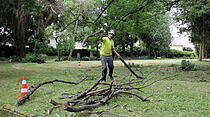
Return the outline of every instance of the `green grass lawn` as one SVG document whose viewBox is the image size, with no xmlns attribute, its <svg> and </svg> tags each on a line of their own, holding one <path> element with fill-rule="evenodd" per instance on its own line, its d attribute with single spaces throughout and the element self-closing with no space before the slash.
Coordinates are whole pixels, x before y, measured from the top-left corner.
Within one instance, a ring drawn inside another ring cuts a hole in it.
<svg viewBox="0 0 210 117">
<path fill-rule="evenodd" d="M 127 117 L 136 116 L 148 117 L 155 116 L 163 117 L 161 116 L 200 117 L 210 117 L 210 60 L 208 59 L 203 62 L 200 62 L 195 59 L 188 60 L 196 65 L 196 71 L 181 71 L 180 68 L 182 59 L 161 59 L 159 60 L 125 60 L 128 62 L 144 66 L 140 68 L 132 68 L 137 74 L 144 73 L 144 75 L 151 73 L 147 78 L 153 78 L 153 80 L 163 78 L 167 76 L 172 76 L 176 74 L 177 76 L 172 79 L 158 82 L 149 87 L 143 89 L 144 93 L 137 93 L 142 96 L 145 97 L 155 94 L 154 96 L 150 97 L 151 101 L 147 102 L 143 102 L 134 97 L 122 95 L 123 96 L 111 99 L 109 103 L 94 109 L 88 111 L 92 112 L 109 110 L 112 113 Z M 31 63 L 12 63 L 0 62 L 0 105 L 7 104 L 13 105 L 22 110 L 30 112 L 38 116 L 45 117 L 45 110 L 49 109 L 53 105 L 49 103 L 50 99 L 63 103 L 71 99 L 61 99 L 63 93 L 76 93 L 85 89 L 91 86 L 101 77 L 101 65 L 100 61 L 81 61 L 81 66 L 77 67 L 77 61 L 54 62 L 50 61 L 43 64 Z M 61 83 L 47 84 L 41 87 L 22 105 L 18 107 L 14 104 L 19 100 L 21 85 L 23 76 L 26 77 L 27 86 L 47 81 L 57 79 L 76 82 L 85 77 L 85 72 L 88 76 L 87 79 L 78 85 L 74 85 Z M 118 82 L 125 82 L 135 77 L 130 75 L 130 73 L 119 60 L 115 60 L 114 63 L 115 64 L 114 77 Z M 66 112 L 60 108 L 56 108 L 49 117 L 60 117 L 73 115 L 79 117 L 86 116 L 81 113 L 74 113 Z M 112 82 L 108 77 L 106 82 Z M 103 116 L 112 116 L 109 114 L 103 114 Z M 111 108 L 117 105 L 119 105 L 115 108 Z"/>
</svg>

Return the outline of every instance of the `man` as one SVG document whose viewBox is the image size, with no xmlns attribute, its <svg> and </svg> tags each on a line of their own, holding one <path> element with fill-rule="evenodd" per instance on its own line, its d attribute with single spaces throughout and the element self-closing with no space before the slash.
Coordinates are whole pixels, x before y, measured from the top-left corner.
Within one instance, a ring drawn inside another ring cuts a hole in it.
<svg viewBox="0 0 210 117">
<path fill-rule="evenodd" d="M 105 81 L 106 81 L 107 68 L 107 64 L 108 64 L 109 70 L 109 76 L 112 81 L 113 79 L 113 75 L 112 77 L 114 67 L 113 63 L 113 59 L 112 52 L 116 54 L 115 55 L 119 58 L 121 57 L 116 51 L 114 47 L 114 41 L 112 39 L 114 38 L 115 34 L 114 30 L 110 30 L 108 33 L 108 37 L 104 37 L 102 38 L 103 33 L 101 31 L 99 34 L 100 39 L 102 43 L 102 47 L 100 51 L 101 60 L 102 66 L 102 80 Z"/>
</svg>

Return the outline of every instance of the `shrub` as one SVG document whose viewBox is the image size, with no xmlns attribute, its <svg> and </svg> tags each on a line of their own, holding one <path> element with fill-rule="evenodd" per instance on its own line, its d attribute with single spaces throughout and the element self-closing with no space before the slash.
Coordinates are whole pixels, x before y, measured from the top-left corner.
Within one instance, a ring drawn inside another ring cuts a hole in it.
<svg viewBox="0 0 210 117">
<path fill-rule="evenodd" d="M 8 61 L 8 58 L 4 57 L 0 57 L 0 61 Z"/>
<path fill-rule="evenodd" d="M 182 60 L 181 65 L 182 70 L 185 71 L 195 70 L 195 65 L 190 62 L 191 61 Z"/>
<path fill-rule="evenodd" d="M 53 56 L 57 55 L 57 49 L 52 47 L 49 47 L 46 52 L 47 55 L 49 56 Z"/>
<path fill-rule="evenodd" d="M 187 58 L 196 58 L 197 56 L 196 52 L 180 51 L 181 50 L 170 49 L 168 52 L 168 57 L 171 58 L 178 58 L 182 57 Z"/>
<path fill-rule="evenodd" d="M 133 49 L 133 54 L 135 57 L 144 56 L 146 55 L 146 49 L 144 47 L 140 46 L 134 46 Z M 122 47 L 118 46 L 114 48 L 117 49 L 115 50 L 121 54 L 125 54 L 128 58 L 130 55 L 130 47 L 126 47 L 125 49 L 125 53 L 122 53 Z"/>
<path fill-rule="evenodd" d="M 21 60 L 22 59 L 18 56 L 10 56 L 9 58 L 13 60 L 11 61 L 20 62 Z"/>
<path fill-rule="evenodd" d="M 47 56 L 48 55 L 42 54 L 33 54 L 29 53 L 31 54 L 26 54 L 26 55 L 23 59 L 22 57 L 22 62 L 26 63 L 30 62 L 34 62 L 32 63 L 36 62 L 40 63 L 44 63 Z"/>
<path fill-rule="evenodd" d="M 130 67 L 139 68 L 143 67 L 143 65 L 131 63 L 128 63 L 129 68 Z"/>
</svg>

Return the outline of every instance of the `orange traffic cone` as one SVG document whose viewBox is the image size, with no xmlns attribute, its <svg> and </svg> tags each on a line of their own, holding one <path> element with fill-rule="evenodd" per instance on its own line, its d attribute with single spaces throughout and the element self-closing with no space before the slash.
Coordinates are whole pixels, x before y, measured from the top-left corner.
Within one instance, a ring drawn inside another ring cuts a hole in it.
<svg viewBox="0 0 210 117">
<path fill-rule="evenodd" d="M 20 99 L 28 93 L 27 88 L 26 79 L 27 78 L 23 77 L 21 90 L 21 94 L 19 98 L 17 99 Z"/>
<path fill-rule="evenodd" d="M 80 60 L 78 60 L 78 66 L 82 66 L 80 64 Z"/>
</svg>

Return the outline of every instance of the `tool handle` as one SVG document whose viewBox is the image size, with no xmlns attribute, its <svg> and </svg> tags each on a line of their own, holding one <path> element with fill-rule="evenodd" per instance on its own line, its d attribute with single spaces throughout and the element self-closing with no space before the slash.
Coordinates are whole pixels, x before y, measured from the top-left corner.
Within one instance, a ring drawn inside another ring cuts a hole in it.
<svg viewBox="0 0 210 117">
<path fill-rule="evenodd" d="M 123 57 L 118 58 L 120 59 L 122 63 L 126 66 L 133 75 L 137 78 L 143 79 L 143 77 L 137 75 L 128 65 L 122 58 Z"/>
</svg>

